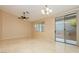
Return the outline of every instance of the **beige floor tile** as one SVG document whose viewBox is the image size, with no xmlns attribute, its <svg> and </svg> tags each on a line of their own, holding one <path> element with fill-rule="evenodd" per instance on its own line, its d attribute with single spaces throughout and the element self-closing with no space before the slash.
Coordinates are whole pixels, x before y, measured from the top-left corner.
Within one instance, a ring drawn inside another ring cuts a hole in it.
<svg viewBox="0 0 79 59">
<path fill-rule="evenodd" d="M 5 53 L 56 53 L 54 52 L 59 53 L 65 53 L 63 52 L 71 53 L 75 52 L 76 53 L 77 52 L 78 54 L 79 50 L 79 47 L 72 45 L 62 43 L 54 42 L 48 40 L 42 39 L 10 39 L 8 40 L 0 40 L 0 52 Z"/>
</svg>

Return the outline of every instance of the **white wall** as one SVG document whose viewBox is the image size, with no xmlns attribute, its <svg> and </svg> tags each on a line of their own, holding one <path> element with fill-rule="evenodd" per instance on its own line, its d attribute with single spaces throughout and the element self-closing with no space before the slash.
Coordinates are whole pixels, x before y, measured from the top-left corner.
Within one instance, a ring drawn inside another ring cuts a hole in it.
<svg viewBox="0 0 79 59">
<path fill-rule="evenodd" d="M 0 18 L 2 20 L 2 28 L 1 29 L 2 29 L 2 39 L 14 39 L 14 38 L 25 38 L 26 37 L 26 38 L 31 38 L 32 37 L 32 24 L 30 22 L 27 21 L 25 22 L 17 18 L 16 16 L 13 15 L 5 12 L 7 12 L 1 11 L 2 14 L 0 15 L 0 17 L 2 17 L 2 19 Z M 0 27 L 1 27 L 1 26 Z"/>
<path fill-rule="evenodd" d="M 33 22 L 33 26 L 35 23 L 42 22 L 44 22 L 44 31 L 42 32 L 36 32 L 34 29 L 33 32 L 33 38 L 36 38 L 41 39 L 39 38 L 44 39 L 45 39 L 54 41 L 55 39 L 55 31 L 54 33 L 55 29 L 55 18 L 53 16 L 51 17 L 42 18 L 41 20 L 36 20 L 38 21 Z"/>
<path fill-rule="evenodd" d="M 2 36 L 2 22 L 1 11 L 0 12 L 0 40 Z"/>
</svg>

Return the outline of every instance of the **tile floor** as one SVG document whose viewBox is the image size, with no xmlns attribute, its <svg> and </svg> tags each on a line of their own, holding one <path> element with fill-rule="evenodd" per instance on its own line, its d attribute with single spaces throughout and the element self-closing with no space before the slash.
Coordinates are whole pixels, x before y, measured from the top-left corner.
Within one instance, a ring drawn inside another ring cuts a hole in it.
<svg viewBox="0 0 79 59">
<path fill-rule="evenodd" d="M 76 45 L 77 43 L 77 41 L 66 39 L 65 38 L 66 43 L 70 43 Z M 56 38 L 56 41 L 64 42 L 64 39 L 58 38 Z"/>
<path fill-rule="evenodd" d="M 9 39 L 7 40 L 0 40 L 0 52 L 3 53 L 65 53 L 63 52 L 67 53 L 65 52 L 70 53 L 75 53 L 73 52 L 77 53 L 76 52 L 78 53 L 79 51 L 79 47 L 72 45 L 62 43 L 49 41 L 50 40 L 40 39 Z"/>
</svg>

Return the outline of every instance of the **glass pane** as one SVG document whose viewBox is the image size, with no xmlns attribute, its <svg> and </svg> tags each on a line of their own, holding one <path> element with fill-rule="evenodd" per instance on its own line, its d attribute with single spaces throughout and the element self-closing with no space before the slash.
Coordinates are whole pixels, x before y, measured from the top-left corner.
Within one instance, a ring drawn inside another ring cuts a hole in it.
<svg viewBox="0 0 79 59">
<path fill-rule="evenodd" d="M 35 27 L 35 31 L 39 32 L 43 32 L 44 28 L 43 30 L 44 26 L 44 24 L 43 23 L 39 23 L 34 25 Z"/>
<path fill-rule="evenodd" d="M 64 42 L 64 18 L 62 17 L 58 17 L 60 18 L 56 18 L 56 41 Z"/>
<path fill-rule="evenodd" d="M 69 15 L 65 16 L 65 37 L 66 43 L 75 44 L 76 44 L 76 25 L 77 27 L 76 22 L 76 14 L 71 14 L 73 15 Z"/>
<path fill-rule="evenodd" d="M 40 24 L 40 32 L 43 32 L 43 24 Z"/>
</svg>

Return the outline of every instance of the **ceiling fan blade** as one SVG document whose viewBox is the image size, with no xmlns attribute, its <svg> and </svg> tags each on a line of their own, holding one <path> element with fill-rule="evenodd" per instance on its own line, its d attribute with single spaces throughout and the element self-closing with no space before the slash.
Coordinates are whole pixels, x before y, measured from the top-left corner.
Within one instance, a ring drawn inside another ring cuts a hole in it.
<svg viewBox="0 0 79 59">
<path fill-rule="evenodd" d="M 19 16 L 21 17 L 18 17 L 18 19 L 23 19 L 23 16 Z"/>
<path fill-rule="evenodd" d="M 26 19 L 26 20 L 30 18 L 25 16 L 26 12 L 28 14 L 30 13 L 27 11 L 22 13 L 24 14 L 21 16 L 17 18 L 20 19 Z"/>
<path fill-rule="evenodd" d="M 29 17 L 26 17 L 26 19 L 29 19 Z"/>
<path fill-rule="evenodd" d="M 31 14 L 27 11 L 26 12 L 27 14 Z"/>
<path fill-rule="evenodd" d="M 23 16 L 25 17 L 25 12 L 23 12 Z"/>
<path fill-rule="evenodd" d="M 21 19 L 21 17 L 18 17 L 18 19 Z"/>
</svg>

